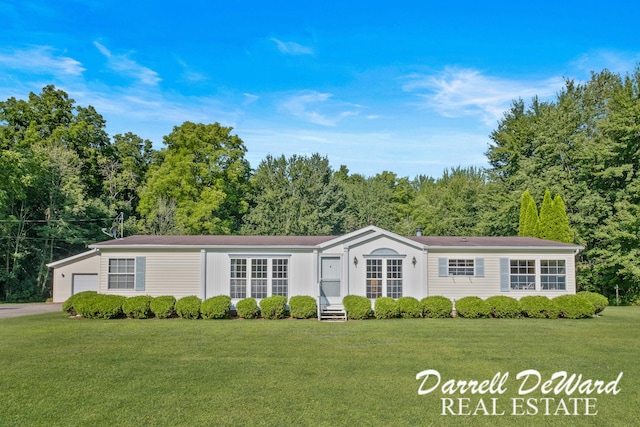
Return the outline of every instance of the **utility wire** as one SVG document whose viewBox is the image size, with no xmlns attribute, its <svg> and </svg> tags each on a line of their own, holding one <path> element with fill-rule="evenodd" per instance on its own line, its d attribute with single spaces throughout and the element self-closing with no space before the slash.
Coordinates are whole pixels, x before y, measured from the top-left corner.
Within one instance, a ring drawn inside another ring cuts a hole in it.
<svg viewBox="0 0 640 427">
<path fill-rule="evenodd" d="M 113 218 L 100 218 L 96 219 L 72 219 L 68 220 L 62 219 L 38 220 L 0 220 L 0 223 L 37 223 L 60 222 L 90 222 L 109 221 L 113 221 L 115 222 Z"/>
</svg>

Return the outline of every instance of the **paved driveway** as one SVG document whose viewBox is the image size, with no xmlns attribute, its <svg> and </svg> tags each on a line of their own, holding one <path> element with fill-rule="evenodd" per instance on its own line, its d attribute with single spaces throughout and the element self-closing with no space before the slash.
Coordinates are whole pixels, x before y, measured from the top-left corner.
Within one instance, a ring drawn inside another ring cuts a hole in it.
<svg viewBox="0 0 640 427">
<path fill-rule="evenodd" d="M 4 318 L 28 315 L 62 311 L 62 303 L 22 303 L 20 304 L 0 304 L 0 318 Z"/>
</svg>

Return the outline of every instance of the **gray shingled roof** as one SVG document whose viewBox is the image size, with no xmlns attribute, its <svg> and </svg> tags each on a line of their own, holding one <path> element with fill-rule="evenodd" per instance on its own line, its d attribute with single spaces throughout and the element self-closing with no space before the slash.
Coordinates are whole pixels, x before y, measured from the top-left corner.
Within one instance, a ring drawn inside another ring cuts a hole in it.
<svg viewBox="0 0 640 427">
<path fill-rule="evenodd" d="M 582 248 L 578 245 L 571 244 L 530 237 L 506 236 L 488 237 L 484 236 L 480 237 L 440 236 L 411 236 L 410 239 L 430 247 L 519 247 L 570 248 L 577 249 Z"/>
<path fill-rule="evenodd" d="M 227 235 L 200 235 L 196 236 L 182 235 L 169 236 L 165 235 L 135 235 L 120 239 L 116 239 L 97 243 L 90 246 L 98 248 L 104 247 L 129 246 L 186 246 L 201 247 L 224 246 L 275 246 L 298 247 L 312 247 L 333 239 L 337 236 L 249 236 Z"/>
<path fill-rule="evenodd" d="M 248 247 L 274 246 L 279 247 L 314 247 L 328 241 L 339 238 L 339 236 L 242 236 L 232 235 L 210 236 L 185 236 L 134 235 L 121 239 L 117 239 L 96 243 L 89 247 L 93 248 L 126 247 Z M 580 246 L 528 237 L 470 237 L 448 236 L 411 236 L 407 238 L 431 248 L 465 248 L 493 248 L 545 248 L 580 249 Z"/>
</svg>

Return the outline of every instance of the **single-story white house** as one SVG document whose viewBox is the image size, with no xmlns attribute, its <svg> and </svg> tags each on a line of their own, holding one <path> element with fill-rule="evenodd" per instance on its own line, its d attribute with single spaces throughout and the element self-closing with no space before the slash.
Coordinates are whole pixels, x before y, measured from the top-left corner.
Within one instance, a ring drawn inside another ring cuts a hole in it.
<svg viewBox="0 0 640 427">
<path fill-rule="evenodd" d="M 419 299 L 433 295 L 441 295 L 453 300 L 468 296 L 488 297 L 496 295 L 506 295 L 518 298 L 527 295 L 545 295 L 550 297 L 576 293 L 575 272 L 575 257 L 582 246 L 527 237 L 433 237 L 420 235 L 404 237 L 374 226 L 370 226 L 341 236 L 177 236 L 138 235 L 92 244 L 87 252 L 49 264 L 53 270 L 53 301 L 60 302 L 81 291 L 94 290 L 100 293 L 129 296 L 140 295 L 174 295 L 177 299 L 192 294 L 204 299 L 223 294 L 231 296 L 233 304 L 246 297 L 262 298 L 274 295 L 294 296 L 307 295 L 315 297 L 323 307 L 341 307 L 343 296 L 354 294 L 370 298 L 411 296 Z"/>
</svg>

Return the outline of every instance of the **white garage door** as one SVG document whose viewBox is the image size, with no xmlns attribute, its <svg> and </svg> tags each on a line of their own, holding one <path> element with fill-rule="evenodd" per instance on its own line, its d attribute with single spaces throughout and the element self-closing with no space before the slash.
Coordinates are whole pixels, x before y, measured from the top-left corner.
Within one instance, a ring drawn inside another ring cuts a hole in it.
<svg viewBox="0 0 640 427">
<path fill-rule="evenodd" d="M 98 274 L 74 274 L 73 277 L 72 294 L 76 294 L 80 292 L 87 291 L 98 291 Z"/>
</svg>

